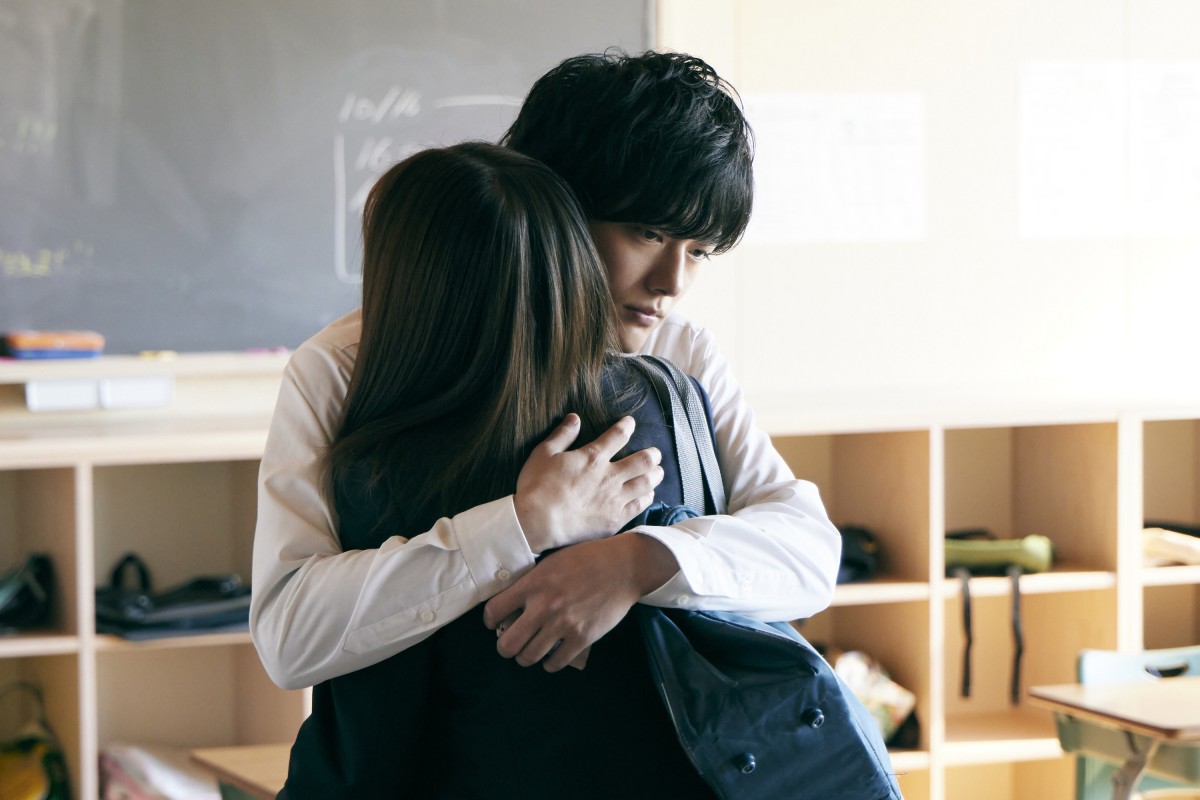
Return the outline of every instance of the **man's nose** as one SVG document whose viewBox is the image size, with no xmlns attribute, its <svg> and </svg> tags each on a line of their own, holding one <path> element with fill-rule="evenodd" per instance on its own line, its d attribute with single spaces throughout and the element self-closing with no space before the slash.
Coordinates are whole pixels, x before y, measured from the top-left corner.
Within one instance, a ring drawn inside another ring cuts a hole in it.
<svg viewBox="0 0 1200 800">
<path fill-rule="evenodd" d="M 653 292 L 672 297 L 680 295 L 686 287 L 686 263 L 687 253 L 681 245 L 673 243 L 663 248 L 657 259 L 653 270 L 650 276 L 650 287 Z"/>
</svg>

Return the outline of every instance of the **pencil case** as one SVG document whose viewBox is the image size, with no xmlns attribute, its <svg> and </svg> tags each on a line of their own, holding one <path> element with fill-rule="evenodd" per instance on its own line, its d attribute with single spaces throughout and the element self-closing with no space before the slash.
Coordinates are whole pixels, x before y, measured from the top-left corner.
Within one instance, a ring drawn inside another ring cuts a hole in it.
<svg viewBox="0 0 1200 800">
<path fill-rule="evenodd" d="M 82 358 L 97 357 L 102 353 L 105 342 L 104 336 L 96 332 L 71 330 L 59 331 L 44 331 L 22 330 L 5 333 L 3 341 L 5 354 L 11 357 L 22 359 Z"/>
<path fill-rule="evenodd" d="M 1010 565 L 1018 566 L 1026 573 L 1047 571 L 1053 562 L 1053 548 L 1051 540 L 1042 535 L 1032 534 L 1017 539 L 947 538 L 945 542 L 945 562 L 948 570 L 955 567 L 963 567 L 973 574 L 1004 574 Z"/>
</svg>

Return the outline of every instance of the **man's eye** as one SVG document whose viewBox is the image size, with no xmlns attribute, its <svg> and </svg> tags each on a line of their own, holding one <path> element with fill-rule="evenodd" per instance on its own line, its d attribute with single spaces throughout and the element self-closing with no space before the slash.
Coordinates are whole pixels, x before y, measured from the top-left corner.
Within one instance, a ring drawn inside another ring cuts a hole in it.
<svg viewBox="0 0 1200 800">
<path fill-rule="evenodd" d="M 711 255 L 711 251 L 703 249 L 696 249 L 692 251 L 692 257 L 697 260 L 708 260 Z"/>
<path fill-rule="evenodd" d="M 640 228 L 639 231 L 641 237 L 649 241 L 662 241 L 662 234 L 653 229 L 647 228 Z"/>
</svg>

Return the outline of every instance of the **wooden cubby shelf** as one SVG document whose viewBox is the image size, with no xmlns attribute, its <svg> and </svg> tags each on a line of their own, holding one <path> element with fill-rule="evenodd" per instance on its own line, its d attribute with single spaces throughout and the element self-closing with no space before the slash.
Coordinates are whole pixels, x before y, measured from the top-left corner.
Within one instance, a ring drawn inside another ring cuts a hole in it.
<svg viewBox="0 0 1200 800">
<path fill-rule="evenodd" d="M 880 542 L 880 571 L 868 581 L 838 586 L 831 608 L 797 625 L 811 641 L 869 653 L 915 696 L 921 738 L 915 749 L 893 750 L 893 763 L 909 800 L 1007 800 L 1070 797 L 1074 768 L 1058 747 L 1051 716 L 1023 702 L 1027 686 L 1072 681 L 1079 648 L 1169 647 L 1200 643 L 1200 566 L 1142 567 L 1139 536 L 1146 518 L 1200 524 L 1200 403 L 1163 414 L 1152 401 L 1007 402 L 990 394 L 985 408 L 974 398 L 888 404 L 886 397 L 848 406 L 838 397 L 765 402 L 764 423 L 796 474 L 817 484 L 834 523 L 868 528 Z M 44 686 L 51 723 L 64 741 L 76 795 L 89 800 L 98 796 L 97 756 L 107 744 L 136 738 L 183 747 L 290 742 L 308 709 L 307 693 L 281 691 L 267 679 L 246 633 L 219 633 L 134 642 L 95 633 L 93 596 L 119 557 L 131 549 L 143 554 L 161 587 L 203 572 L 232 571 L 249 580 L 258 464 L 285 357 L 183 356 L 171 364 L 107 358 L 75 368 L 89 373 L 167 371 L 175 377 L 175 400 L 169 408 L 116 412 L 31 413 L 24 408 L 20 385 L 29 380 L 70 375 L 71 365 L 0 364 L 0 565 L 12 565 L 35 550 L 53 556 L 60 600 L 48 629 L 0 639 L 0 681 L 33 680 Z M 963 641 L 960 584 L 944 574 L 943 539 L 946 530 L 983 527 L 1004 538 L 1039 532 L 1053 539 L 1057 553 L 1053 570 L 1020 578 L 1024 650 L 1019 704 L 1009 698 L 1013 651 L 1010 582 L 1001 578 L 975 578 L 971 584 L 973 631 L 971 698 L 959 697 Z"/>
<path fill-rule="evenodd" d="M 783 398 L 766 398 L 762 419 L 796 474 L 817 483 L 834 524 L 867 526 L 880 542 L 881 572 L 869 581 L 838 586 L 832 606 L 800 626 L 808 637 L 845 650 L 862 649 L 879 660 L 894 680 L 915 693 L 922 741 L 918 751 L 894 751 L 893 758 L 906 797 L 915 800 L 1006 800 L 1073 797 L 1074 761 L 1062 754 L 1050 714 L 1025 703 L 1025 690 L 1031 685 L 1073 682 L 1078 650 L 1181 646 L 1200 642 L 1200 566 L 1142 567 L 1139 536 L 1144 518 L 1200 525 L 1200 405 L 1165 417 L 1152 399 L 1006 398 L 988 393 L 986 398 L 941 396 L 924 404 L 908 395 L 890 406 L 886 398 L 804 396 L 790 415 Z M 973 630 L 971 697 L 960 697 L 963 662 L 961 582 L 945 574 L 943 544 L 946 531 L 983 528 L 1004 539 L 1042 533 L 1055 543 L 1055 561 L 1050 571 L 1020 577 L 1023 648 L 1018 705 L 1010 697 L 1013 664 L 1012 589 L 1008 577 L 971 578 Z"/>
</svg>

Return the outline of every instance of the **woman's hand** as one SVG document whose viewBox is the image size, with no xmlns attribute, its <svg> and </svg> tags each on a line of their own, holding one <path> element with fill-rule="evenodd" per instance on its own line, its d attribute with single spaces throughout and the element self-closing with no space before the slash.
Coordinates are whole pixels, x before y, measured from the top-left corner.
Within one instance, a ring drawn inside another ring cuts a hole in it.
<svg viewBox="0 0 1200 800">
<path fill-rule="evenodd" d="M 563 423 L 533 451 L 518 477 L 514 503 L 518 520 L 532 551 L 536 554 L 552 549 L 611 535 L 652 503 L 654 489 L 663 478 L 660 452 L 655 448 L 648 448 L 613 463 L 610 459 L 627 444 L 634 431 L 634 419 L 625 416 L 593 441 L 575 450 L 567 450 L 581 431 L 578 415 L 568 414 Z"/>
<path fill-rule="evenodd" d="M 503 657 L 514 658 L 525 667 L 541 662 L 548 672 L 555 672 L 570 664 L 582 669 L 590 646 L 615 627 L 641 597 L 654 590 L 671 578 L 679 568 L 672 553 L 657 540 L 634 532 L 579 544 L 549 554 L 509 588 L 493 597 L 485 606 L 485 624 L 492 630 L 502 626 L 496 648 Z"/>
</svg>

